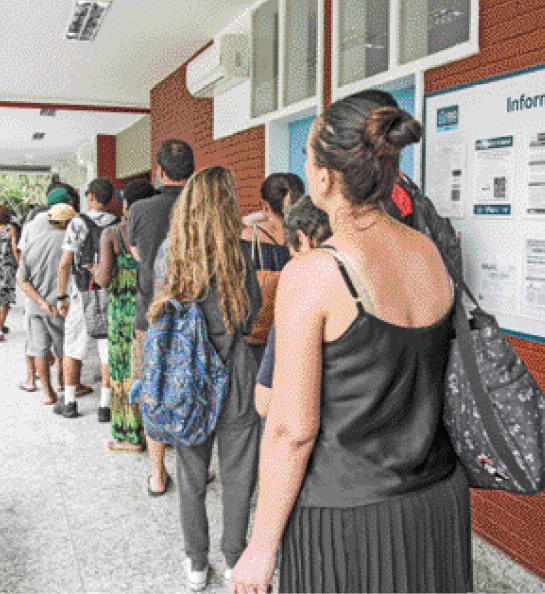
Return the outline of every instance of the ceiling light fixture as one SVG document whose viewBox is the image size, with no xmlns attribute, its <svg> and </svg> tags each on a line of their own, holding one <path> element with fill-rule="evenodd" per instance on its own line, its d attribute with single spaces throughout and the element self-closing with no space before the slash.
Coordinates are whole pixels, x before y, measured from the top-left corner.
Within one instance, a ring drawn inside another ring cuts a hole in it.
<svg viewBox="0 0 545 594">
<path fill-rule="evenodd" d="M 34 134 L 33 132 L 32 139 L 35 140 L 43 140 L 45 136 L 45 133 L 43 132 L 35 132 Z"/>
<path fill-rule="evenodd" d="M 57 110 L 53 108 L 42 108 L 40 111 L 40 116 L 51 117 L 55 117 Z"/>
<path fill-rule="evenodd" d="M 112 2 L 108 0 L 103 0 L 94 2 L 83 0 L 77 0 L 75 4 L 73 15 L 68 28 L 66 39 L 74 41 L 94 41 L 98 32 L 100 26 Z"/>
</svg>

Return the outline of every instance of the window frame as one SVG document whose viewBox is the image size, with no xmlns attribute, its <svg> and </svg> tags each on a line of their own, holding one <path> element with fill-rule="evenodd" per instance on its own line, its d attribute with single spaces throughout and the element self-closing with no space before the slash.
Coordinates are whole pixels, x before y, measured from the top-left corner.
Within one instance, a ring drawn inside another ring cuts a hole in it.
<svg viewBox="0 0 545 594">
<path fill-rule="evenodd" d="M 470 0 L 470 36 L 468 41 L 419 59 L 415 60 L 403 65 L 399 65 L 399 20 L 401 9 L 401 0 L 390 0 L 389 39 L 389 66 L 388 71 L 344 85 L 339 85 L 340 70 L 339 66 L 340 52 L 339 33 L 341 4 L 343 0 L 332 0 L 332 101 L 336 100 L 359 91 L 363 88 L 378 87 L 394 80 L 400 79 L 465 58 L 480 52 L 478 35 L 479 29 L 479 0 Z"/>
</svg>

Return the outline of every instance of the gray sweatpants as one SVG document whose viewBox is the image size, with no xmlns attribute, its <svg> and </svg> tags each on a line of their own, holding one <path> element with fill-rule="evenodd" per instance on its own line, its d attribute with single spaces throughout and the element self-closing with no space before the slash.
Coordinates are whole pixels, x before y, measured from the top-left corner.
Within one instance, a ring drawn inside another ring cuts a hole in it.
<svg viewBox="0 0 545 594">
<path fill-rule="evenodd" d="M 185 544 L 185 553 L 192 562 L 193 570 L 203 570 L 207 563 L 210 543 L 208 518 L 206 513 L 205 502 L 208 474 L 214 442 L 217 438 L 222 495 L 223 531 L 221 542 L 221 550 L 230 569 L 235 565 L 247 546 L 247 535 L 252 497 L 257 482 L 260 432 L 259 420 L 247 427 L 239 428 L 217 426 L 216 431 L 200 446 L 177 446 L 177 475 L 179 487 L 181 521 Z"/>
</svg>

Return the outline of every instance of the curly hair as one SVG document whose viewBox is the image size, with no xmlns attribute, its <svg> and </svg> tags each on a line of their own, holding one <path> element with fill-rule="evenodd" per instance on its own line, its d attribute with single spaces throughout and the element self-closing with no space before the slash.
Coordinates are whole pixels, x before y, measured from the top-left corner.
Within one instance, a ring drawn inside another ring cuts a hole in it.
<svg viewBox="0 0 545 594">
<path fill-rule="evenodd" d="M 149 319 L 153 320 L 161 314 L 164 305 L 171 297 L 183 303 L 205 299 L 209 291 L 211 278 L 215 275 L 225 328 L 229 334 L 246 321 L 251 311 L 250 301 L 245 287 L 246 265 L 239 241 L 243 225 L 237 208 L 237 196 L 234 179 L 231 170 L 218 166 L 200 170 L 192 175 L 173 208 L 167 238 L 168 247 L 165 283 L 157 291 L 149 311 Z"/>
</svg>

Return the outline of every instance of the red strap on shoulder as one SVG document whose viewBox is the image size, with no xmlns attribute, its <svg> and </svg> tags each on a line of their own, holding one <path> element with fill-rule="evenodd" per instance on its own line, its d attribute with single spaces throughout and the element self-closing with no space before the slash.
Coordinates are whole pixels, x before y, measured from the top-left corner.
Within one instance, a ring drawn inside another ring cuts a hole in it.
<svg viewBox="0 0 545 594">
<path fill-rule="evenodd" d="M 392 194 L 392 199 L 393 201 L 399 209 L 403 217 L 410 215 L 413 211 L 411 198 L 406 191 L 399 186 L 395 184 Z"/>
</svg>

